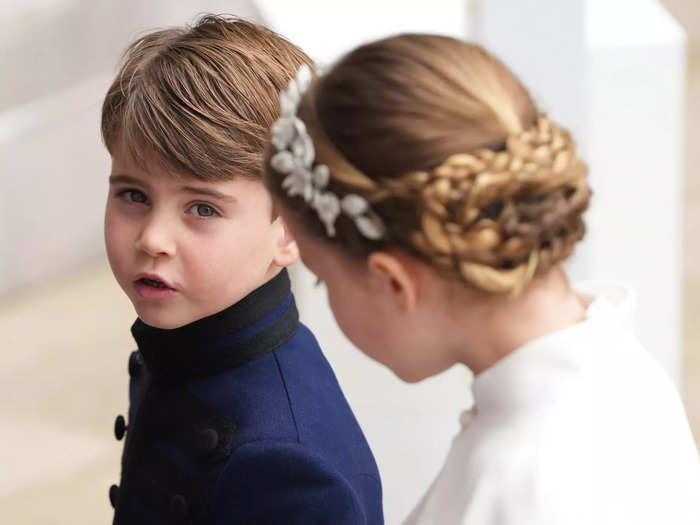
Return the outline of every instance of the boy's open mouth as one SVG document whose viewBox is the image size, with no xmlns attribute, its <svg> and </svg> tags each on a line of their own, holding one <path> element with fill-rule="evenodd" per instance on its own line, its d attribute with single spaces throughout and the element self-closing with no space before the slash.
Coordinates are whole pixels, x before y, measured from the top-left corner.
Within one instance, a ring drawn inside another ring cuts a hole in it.
<svg viewBox="0 0 700 525">
<path fill-rule="evenodd" d="M 136 281 L 150 286 L 152 286 L 158 288 L 168 288 L 163 282 L 156 280 L 147 278 L 143 278 Z"/>
<path fill-rule="evenodd" d="M 139 278 L 134 281 L 135 288 L 138 294 L 143 298 L 149 300 L 160 300 L 169 298 L 176 294 L 176 290 L 168 285 L 166 282 L 159 279 L 154 276 L 149 277 L 143 277 Z"/>
</svg>

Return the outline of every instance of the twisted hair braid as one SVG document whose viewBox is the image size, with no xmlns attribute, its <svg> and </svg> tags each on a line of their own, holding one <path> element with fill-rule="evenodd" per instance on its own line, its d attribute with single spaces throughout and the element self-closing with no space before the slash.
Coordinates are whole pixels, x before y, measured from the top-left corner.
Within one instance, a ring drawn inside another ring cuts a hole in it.
<svg viewBox="0 0 700 525">
<path fill-rule="evenodd" d="M 535 126 L 519 134 L 508 137 L 504 151 L 481 149 L 469 154 L 455 154 L 432 170 L 411 172 L 403 176 L 380 180 L 378 187 L 366 195 L 376 208 L 381 208 L 382 201 L 395 198 L 412 201 L 418 215 L 418 227 L 410 235 L 411 247 L 443 272 L 455 275 L 477 287 L 490 292 L 519 292 L 537 271 L 544 272 L 570 255 L 575 244 L 584 236 L 584 226 L 581 215 L 588 205 L 591 192 L 586 180 L 587 168 L 577 156 L 575 146 L 568 132 L 552 123 L 546 116 L 539 116 Z M 366 178 L 355 175 L 356 184 L 347 176 L 343 183 L 357 191 L 367 190 Z"/>
</svg>

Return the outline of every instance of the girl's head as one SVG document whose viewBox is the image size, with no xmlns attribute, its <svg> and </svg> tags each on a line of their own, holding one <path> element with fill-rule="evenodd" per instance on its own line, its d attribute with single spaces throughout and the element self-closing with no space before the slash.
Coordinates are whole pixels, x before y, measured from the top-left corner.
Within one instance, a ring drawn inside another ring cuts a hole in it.
<svg viewBox="0 0 700 525">
<path fill-rule="evenodd" d="M 478 46 L 439 35 L 406 34 L 374 42 L 352 51 L 324 75 L 310 81 L 310 86 L 297 101 L 298 85 L 282 95 L 283 118 L 273 126 L 265 180 L 298 242 L 303 260 L 327 284 L 331 306 L 345 334 L 368 354 L 391 367 L 402 378 L 412 380 L 431 375 L 452 364 L 449 352 L 420 352 L 427 345 L 436 346 L 435 331 L 423 328 L 446 322 L 467 300 L 471 312 L 522 295 L 536 278 L 545 276 L 570 254 L 585 232 L 582 217 L 590 197 L 585 168 L 568 133 L 541 115 L 526 89 L 502 63 Z"/>
</svg>

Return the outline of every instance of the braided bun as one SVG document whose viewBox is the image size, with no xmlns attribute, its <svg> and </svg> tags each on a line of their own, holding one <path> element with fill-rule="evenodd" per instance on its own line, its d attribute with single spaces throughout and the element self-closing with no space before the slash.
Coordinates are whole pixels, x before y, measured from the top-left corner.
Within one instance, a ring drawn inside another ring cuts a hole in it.
<svg viewBox="0 0 700 525">
<path fill-rule="evenodd" d="M 586 181 L 586 167 L 576 155 L 575 146 L 567 132 L 551 123 L 548 118 L 541 116 L 533 128 L 507 139 L 505 151 L 497 152 L 487 149 L 478 150 L 471 154 L 455 154 L 433 170 L 413 172 L 389 182 L 388 186 L 405 197 L 414 198 L 420 218 L 420 228 L 411 235 L 413 246 L 441 269 L 454 272 L 473 285 L 491 292 L 518 292 L 532 277 L 536 270 L 545 271 L 568 256 L 584 231 L 581 215 L 588 205 L 590 190 Z M 390 191 L 382 194 L 382 199 L 394 193 Z"/>
<path fill-rule="evenodd" d="M 351 193 L 364 198 L 384 224 L 386 234 L 380 239 L 368 239 L 359 234 L 356 224 L 341 214 L 335 224 L 336 235 L 330 240 L 347 254 L 363 256 L 388 246 L 398 246 L 432 265 L 436 270 L 490 293 L 519 293 L 532 278 L 567 258 L 584 234 L 583 214 L 592 195 L 586 179 L 587 170 L 569 133 L 539 113 L 526 89 L 502 63 L 478 46 L 444 36 L 407 34 L 374 42 L 354 50 L 317 81 L 302 100 L 297 115 L 304 122 L 315 147 L 316 163 L 328 166 L 331 175 L 326 190 L 341 198 Z M 307 204 L 297 203 L 287 207 L 299 215 L 310 231 L 326 238 L 318 216 Z M 268 167 L 266 181 L 271 191 L 283 202 L 301 197 L 289 197 L 281 188 L 281 177 Z"/>
</svg>

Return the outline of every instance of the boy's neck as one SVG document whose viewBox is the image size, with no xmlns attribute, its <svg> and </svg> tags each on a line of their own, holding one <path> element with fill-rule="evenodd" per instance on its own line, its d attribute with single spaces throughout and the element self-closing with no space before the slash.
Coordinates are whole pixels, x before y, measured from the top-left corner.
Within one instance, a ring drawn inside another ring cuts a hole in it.
<svg viewBox="0 0 700 525">
<path fill-rule="evenodd" d="M 260 286 L 262 286 L 268 282 L 276 277 L 281 271 L 285 269 L 285 267 L 279 266 L 273 263 L 271 264 L 266 273 L 263 281 Z"/>
</svg>

